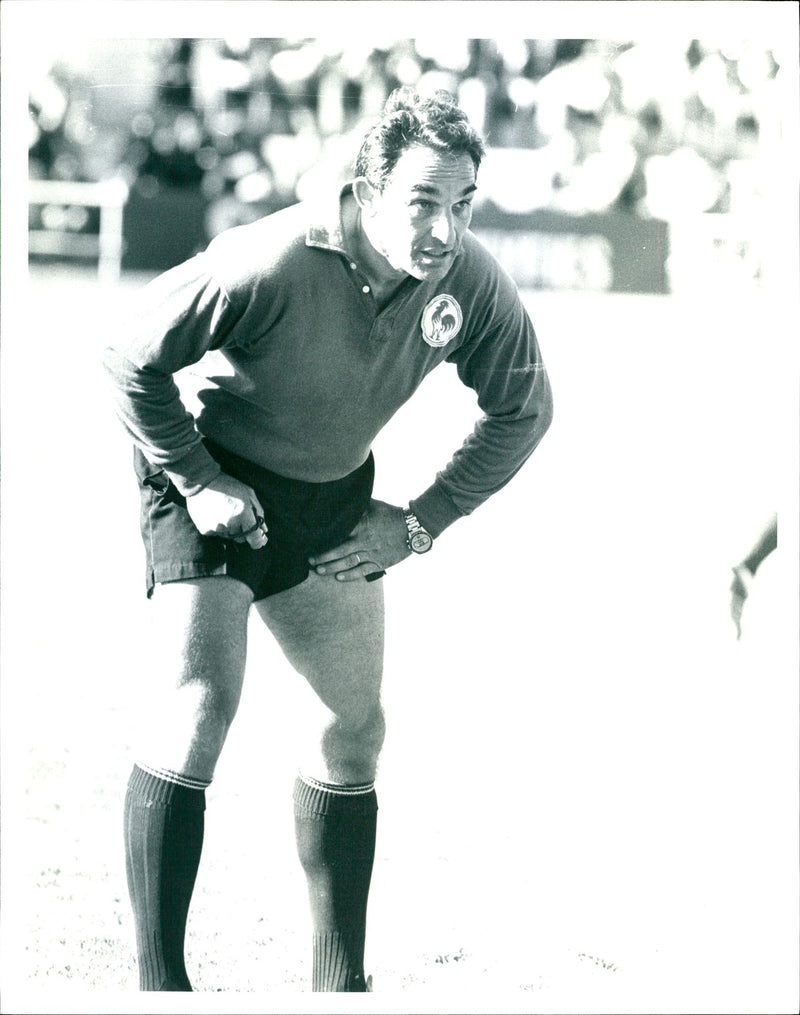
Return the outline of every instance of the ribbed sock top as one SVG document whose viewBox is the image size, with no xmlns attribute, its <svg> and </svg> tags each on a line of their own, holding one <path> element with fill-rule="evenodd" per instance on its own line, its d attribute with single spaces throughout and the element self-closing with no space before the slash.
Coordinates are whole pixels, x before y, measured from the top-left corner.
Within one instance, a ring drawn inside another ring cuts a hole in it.
<svg viewBox="0 0 800 1015">
<path fill-rule="evenodd" d="M 172 806 L 188 810 L 204 811 L 206 806 L 204 789 L 209 783 L 190 786 L 169 779 L 170 773 L 156 774 L 155 770 L 148 770 L 135 763 L 128 784 L 128 790 L 150 805 Z"/>
<path fill-rule="evenodd" d="M 300 775 L 295 782 L 294 793 L 294 801 L 297 808 L 306 813 L 322 817 L 342 813 L 367 815 L 376 813 L 378 809 L 377 798 L 373 783 L 354 785 L 334 785 L 322 782 Z"/>
</svg>

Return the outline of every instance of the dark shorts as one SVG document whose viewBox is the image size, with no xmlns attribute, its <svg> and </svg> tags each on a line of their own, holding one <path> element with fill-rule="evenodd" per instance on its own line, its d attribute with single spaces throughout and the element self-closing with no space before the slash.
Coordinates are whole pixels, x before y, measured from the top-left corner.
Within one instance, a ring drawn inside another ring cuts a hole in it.
<svg viewBox="0 0 800 1015">
<path fill-rule="evenodd" d="M 137 448 L 134 453 L 134 463 L 141 494 L 141 530 L 146 552 L 146 584 L 149 597 L 155 584 L 225 574 L 249 585 L 256 601 L 302 583 L 309 574 L 308 557 L 332 548 L 347 538 L 369 506 L 374 481 L 374 462 L 371 454 L 361 467 L 343 479 L 316 484 L 285 478 L 239 457 L 207 439 L 205 445 L 224 471 L 253 488 L 265 510 L 269 543 L 257 551 L 244 544 L 214 536 L 201 536 L 187 512 L 186 501 L 163 470 L 149 463 Z"/>
</svg>

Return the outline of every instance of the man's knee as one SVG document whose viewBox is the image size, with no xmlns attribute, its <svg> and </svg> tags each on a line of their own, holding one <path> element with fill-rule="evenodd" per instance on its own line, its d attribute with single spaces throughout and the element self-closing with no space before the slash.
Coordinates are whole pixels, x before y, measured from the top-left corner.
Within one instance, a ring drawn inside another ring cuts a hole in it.
<svg viewBox="0 0 800 1015">
<path fill-rule="evenodd" d="M 379 751 L 383 745 L 386 727 L 384 711 L 380 703 L 375 703 L 372 707 L 365 711 L 362 722 L 354 728 L 355 736 L 363 742 Z"/>
<path fill-rule="evenodd" d="M 329 777 L 336 781 L 345 783 L 349 782 L 368 781 L 374 777 L 376 766 L 385 738 L 385 719 L 383 710 L 379 703 L 361 710 L 355 709 L 346 714 L 334 716 L 323 732 L 321 746 L 322 757 L 327 767 Z"/>
</svg>

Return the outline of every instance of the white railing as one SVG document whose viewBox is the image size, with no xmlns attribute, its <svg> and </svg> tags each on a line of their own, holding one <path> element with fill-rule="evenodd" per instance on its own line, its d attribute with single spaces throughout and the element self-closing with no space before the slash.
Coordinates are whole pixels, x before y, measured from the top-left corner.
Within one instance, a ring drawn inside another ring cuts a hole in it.
<svg viewBox="0 0 800 1015">
<path fill-rule="evenodd" d="M 128 188 L 123 180 L 114 179 L 102 182 L 88 182 L 45 180 L 29 180 L 29 201 L 30 205 L 92 208 L 97 207 L 100 212 L 99 233 L 90 234 L 55 228 L 28 228 L 29 253 L 55 256 L 97 258 L 98 279 L 105 282 L 119 281 L 123 251 L 123 214 L 128 195 Z"/>
</svg>

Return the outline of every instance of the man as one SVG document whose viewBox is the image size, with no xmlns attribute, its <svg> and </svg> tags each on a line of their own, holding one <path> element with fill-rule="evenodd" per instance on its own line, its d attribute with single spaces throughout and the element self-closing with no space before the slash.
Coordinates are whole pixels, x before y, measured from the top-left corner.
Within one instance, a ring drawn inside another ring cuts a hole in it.
<svg viewBox="0 0 800 1015">
<path fill-rule="evenodd" d="M 150 705 L 151 733 L 131 776 L 125 806 L 127 872 L 136 925 L 141 990 L 191 990 L 183 957 L 184 931 L 202 845 L 205 795 L 242 692 L 248 614 L 253 604 L 293 666 L 306 678 L 324 706 L 311 763 L 297 779 L 294 796 L 298 852 L 308 881 L 313 929 L 313 990 L 365 992 L 364 939 L 377 816 L 374 780 L 385 729 L 380 697 L 384 623 L 381 575 L 406 557 L 427 552 L 443 531 L 507 483 L 532 453 L 551 421 L 551 393 L 534 332 L 512 282 L 468 230 L 484 144 L 446 92 L 426 100 L 400 89 L 362 142 L 353 182 L 322 206 L 301 204 L 221 235 L 204 252 L 146 286 L 132 335 L 105 353 L 120 416 L 135 444 L 148 582 L 160 647 L 153 659 L 164 694 Z M 372 499 L 372 440 L 430 370 L 446 360 L 455 363 L 461 380 L 475 390 L 484 416 L 432 485 L 403 508 Z M 189 414 L 172 375 L 196 363 L 198 410 Z"/>
<path fill-rule="evenodd" d="M 778 524 L 777 513 L 773 512 L 765 523 L 755 543 L 746 556 L 732 568 L 734 576 L 730 586 L 731 604 L 731 615 L 736 628 L 737 640 L 741 639 L 741 620 L 745 602 L 749 597 L 757 571 L 765 559 L 778 547 Z"/>
</svg>

